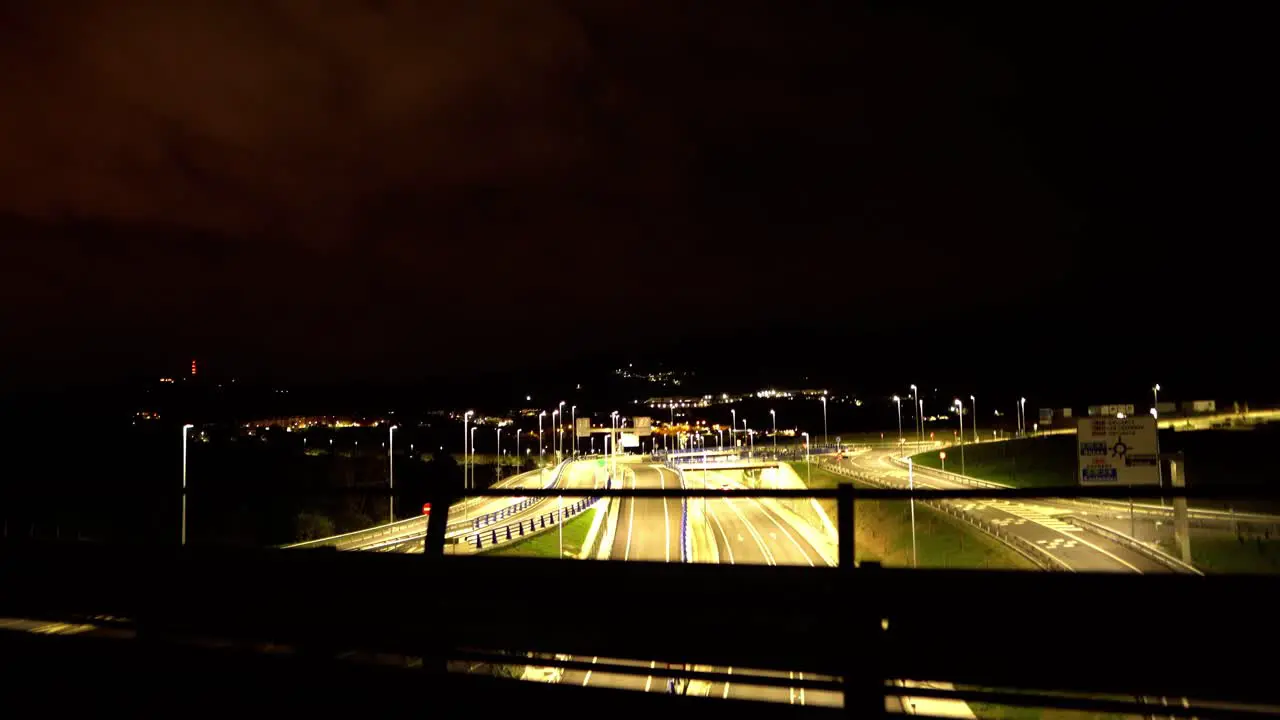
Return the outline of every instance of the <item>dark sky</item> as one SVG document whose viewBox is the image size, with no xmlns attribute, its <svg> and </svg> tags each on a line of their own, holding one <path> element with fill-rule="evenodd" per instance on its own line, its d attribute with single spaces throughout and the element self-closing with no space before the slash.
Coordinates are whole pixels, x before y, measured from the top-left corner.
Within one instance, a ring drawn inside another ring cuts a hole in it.
<svg viewBox="0 0 1280 720">
<path fill-rule="evenodd" d="M 108 379 L 171 370 L 193 355 L 225 373 L 316 380 L 415 379 L 473 366 L 493 370 L 608 352 L 680 348 L 707 327 L 775 332 L 815 326 L 837 339 L 973 325 L 972 338 L 1027 337 L 1028 347 L 1077 341 L 1079 324 L 1121 324 L 1149 350 L 1169 335 L 1222 339 L 1235 331 L 1212 311 L 1168 307 L 1187 288 L 1221 288 L 1251 308 L 1255 249 L 1240 238 L 1274 238 L 1258 173 L 1269 80 L 1258 26 L 1247 18 L 1207 16 L 1170 3 L 979 6 L 900 9 L 897 3 L 566 0 L 318 2 L 311 0 L 0 0 L 0 372 L 4 384 Z M 1081 299 L 1098 308 L 1100 293 L 1132 302 L 1080 316 Z M 554 337 L 561 340 L 535 355 L 515 350 Z"/>
</svg>

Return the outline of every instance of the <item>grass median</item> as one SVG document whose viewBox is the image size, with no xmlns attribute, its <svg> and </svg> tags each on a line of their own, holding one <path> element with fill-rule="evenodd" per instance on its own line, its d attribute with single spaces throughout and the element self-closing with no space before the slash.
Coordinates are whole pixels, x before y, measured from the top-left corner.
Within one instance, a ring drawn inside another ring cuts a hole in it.
<svg viewBox="0 0 1280 720">
<path fill-rule="evenodd" d="M 981 568 L 1038 569 L 1030 561 L 993 538 L 921 503 L 915 503 L 915 541 L 918 566 L 938 568 Z M 911 510 L 909 501 L 887 501 L 862 499 L 855 503 L 855 560 L 876 561 L 886 566 L 904 567 L 912 565 L 912 547 Z M 791 467 L 810 488 L 833 488 L 850 479 L 814 465 L 807 468 L 805 462 L 792 462 Z M 818 501 L 834 522 L 837 517 L 835 500 L 825 499 Z M 871 487 L 856 483 L 860 487 Z"/>
<path fill-rule="evenodd" d="M 560 532 L 554 529 L 549 529 L 541 534 L 500 547 L 486 553 L 491 556 L 556 558 L 560 556 Z M 593 508 L 570 519 L 563 525 L 563 549 L 566 557 L 576 557 L 581 551 L 595 514 L 600 510 Z"/>
</svg>

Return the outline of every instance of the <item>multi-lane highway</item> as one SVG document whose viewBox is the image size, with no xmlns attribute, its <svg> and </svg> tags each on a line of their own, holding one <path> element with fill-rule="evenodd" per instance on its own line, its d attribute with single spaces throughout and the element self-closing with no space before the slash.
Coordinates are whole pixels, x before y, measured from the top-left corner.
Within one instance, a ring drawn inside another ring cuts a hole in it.
<svg viewBox="0 0 1280 720">
<path fill-rule="evenodd" d="M 1025 540 L 1039 551 L 1073 570 L 1147 573 L 1169 571 L 1166 567 L 1138 552 L 1096 533 L 1058 519 L 1078 509 L 1065 504 L 1044 500 L 993 500 L 946 500 L 970 514 Z M 891 463 L 893 452 L 889 450 L 871 450 L 833 463 L 861 474 L 871 476 L 892 485 L 907 487 L 908 471 Z M 954 489 L 972 489 L 926 468 L 915 466 L 914 481 L 920 488 Z"/>
</svg>

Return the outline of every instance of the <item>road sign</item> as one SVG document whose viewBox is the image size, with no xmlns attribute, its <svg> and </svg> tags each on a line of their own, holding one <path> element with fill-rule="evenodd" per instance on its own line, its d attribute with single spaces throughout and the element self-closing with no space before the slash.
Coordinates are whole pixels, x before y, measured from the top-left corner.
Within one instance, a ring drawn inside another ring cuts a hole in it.
<svg viewBox="0 0 1280 720">
<path fill-rule="evenodd" d="M 1078 479 L 1083 486 L 1098 486 L 1159 485 L 1160 471 L 1156 418 L 1145 415 L 1121 418 L 1103 417 L 1080 418 L 1078 422 Z"/>
<path fill-rule="evenodd" d="M 620 435 L 620 446 L 624 448 L 638 448 L 640 444 L 639 438 L 637 435 L 629 433 L 624 433 Z"/>
<path fill-rule="evenodd" d="M 633 425 L 636 436 L 642 437 L 652 435 L 652 419 L 649 417 L 633 417 Z"/>
<path fill-rule="evenodd" d="M 585 438 L 591 436 L 591 422 L 590 418 L 577 418 L 575 422 L 575 433 L 578 438 Z"/>
<path fill-rule="evenodd" d="M 422 514 L 429 517 L 431 509 L 431 503 L 423 503 Z"/>
</svg>

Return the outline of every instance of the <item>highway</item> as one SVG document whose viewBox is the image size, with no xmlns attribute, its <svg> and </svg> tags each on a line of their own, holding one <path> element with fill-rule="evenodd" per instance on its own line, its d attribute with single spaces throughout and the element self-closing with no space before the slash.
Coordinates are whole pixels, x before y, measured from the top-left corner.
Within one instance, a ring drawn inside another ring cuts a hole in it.
<svg viewBox="0 0 1280 720">
<path fill-rule="evenodd" d="M 1047 555 L 1057 559 L 1073 571 L 1134 572 L 1169 572 L 1166 567 L 1133 550 L 1100 535 L 1057 518 L 1079 509 L 1047 500 L 966 500 L 946 501 L 1033 544 Z M 873 450 L 832 463 L 904 488 L 908 483 L 908 471 L 891 463 L 893 450 Z M 916 465 L 915 484 L 923 488 L 952 489 L 972 489 Z"/>
</svg>

